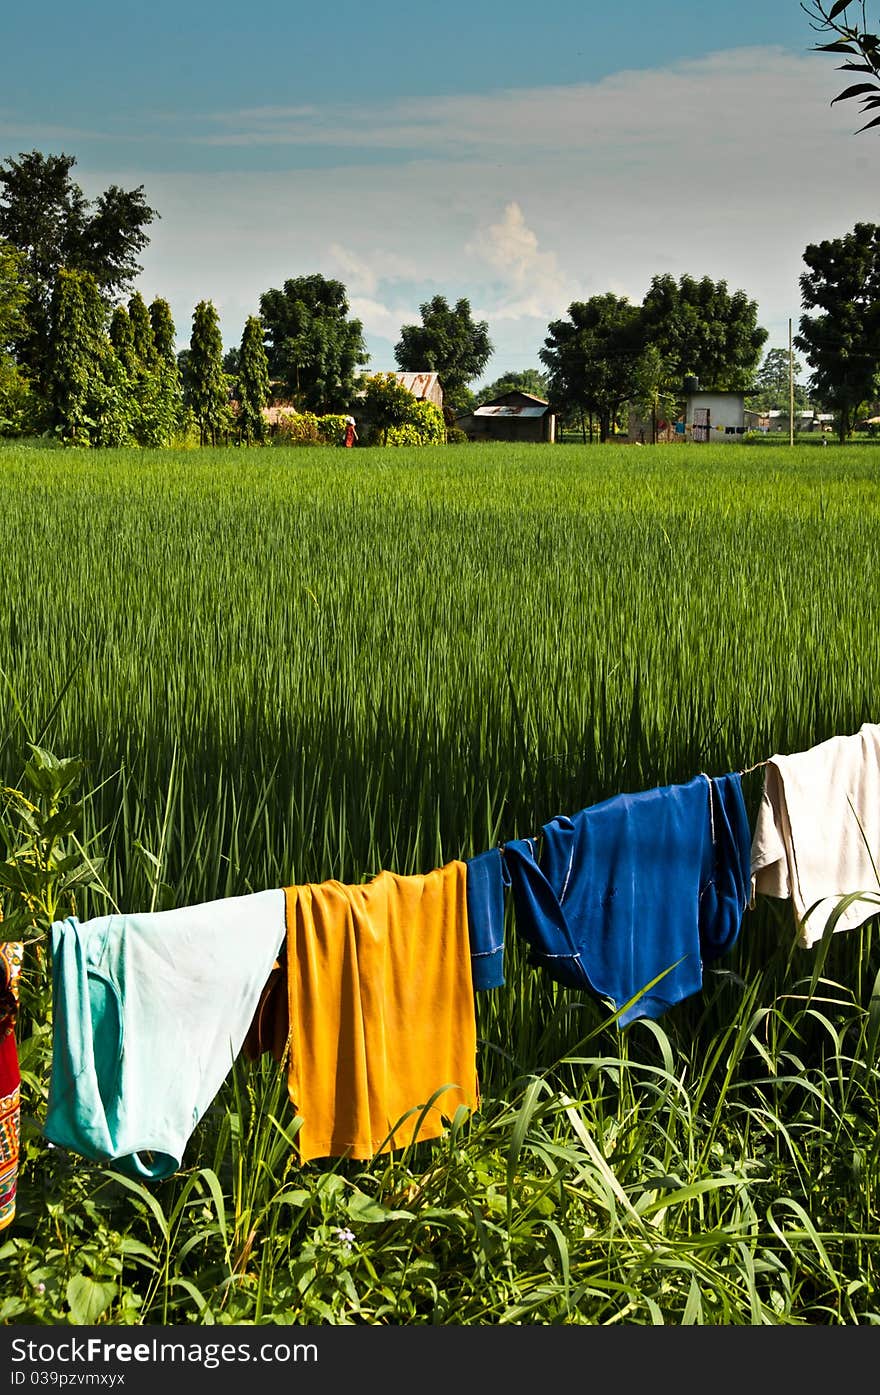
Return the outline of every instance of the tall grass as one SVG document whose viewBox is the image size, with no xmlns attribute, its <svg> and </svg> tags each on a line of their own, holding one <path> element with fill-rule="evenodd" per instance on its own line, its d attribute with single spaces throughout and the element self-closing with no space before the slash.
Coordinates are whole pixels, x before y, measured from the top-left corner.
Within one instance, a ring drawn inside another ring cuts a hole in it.
<svg viewBox="0 0 880 1395">
<path fill-rule="evenodd" d="M 798 750 L 877 718 L 879 453 L 869 449 L 821 451 L 739 446 L 639 450 L 502 446 L 383 451 L 48 452 L 0 449 L 4 555 L 0 586 L 0 782 L 17 780 L 28 738 L 90 761 L 89 829 L 106 855 L 105 891 L 83 895 L 78 913 L 189 903 L 287 883 L 431 869 L 615 793 L 749 766 L 776 751 Z M 35 1063 L 18 1231 L 4 1254 L 13 1275 L 5 1320 L 59 1321 L 88 1303 L 110 1321 L 845 1322 L 876 1320 L 877 1138 L 877 941 L 873 927 L 834 937 L 821 954 L 794 949 L 790 905 L 763 901 L 747 914 L 737 948 L 706 975 L 706 989 L 661 1020 L 619 1033 L 602 1007 L 531 972 L 509 925 L 506 987 L 478 997 L 482 1110 L 433 1149 L 325 1170 L 295 1167 L 294 1123 L 277 1070 L 240 1063 L 192 1142 L 182 1176 L 149 1192 L 39 1144 L 41 1074 Z M 759 770 L 744 779 L 752 814 L 762 789 Z"/>
</svg>

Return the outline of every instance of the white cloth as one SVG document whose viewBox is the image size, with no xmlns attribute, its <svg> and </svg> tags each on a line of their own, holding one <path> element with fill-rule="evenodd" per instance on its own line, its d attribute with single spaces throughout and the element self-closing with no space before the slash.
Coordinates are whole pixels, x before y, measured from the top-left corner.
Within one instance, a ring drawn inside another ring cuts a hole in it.
<svg viewBox="0 0 880 1395">
<path fill-rule="evenodd" d="M 752 905 L 756 892 L 777 897 L 791 897 L 799 943 L 808 949 L 820 940 L 830 916 L 845 895 L 864 892 L 841 915 L 834 928 L 837 932 L 858 927 L 880 910 L 880 725 L 865 723 L 855 735 L 834 737 L 800 754 L 772 756 L 767 764 L 763 796 L 753 835 L 751 854 Z"/>
<path fill-rule="evenodd" d="M 187 1140 L 232 1068 L 285 935 L 285 891 L 277 888 L 164 911 L 108 915 L 81 922 L 74 915 L 52 923 L 53 1015 L 53 1057 L 44 1134 L 49 1141 L 98 1161 L 112 1160 L 130 1177 L 165 1178 L 180 1167 Z"/>
</svg>

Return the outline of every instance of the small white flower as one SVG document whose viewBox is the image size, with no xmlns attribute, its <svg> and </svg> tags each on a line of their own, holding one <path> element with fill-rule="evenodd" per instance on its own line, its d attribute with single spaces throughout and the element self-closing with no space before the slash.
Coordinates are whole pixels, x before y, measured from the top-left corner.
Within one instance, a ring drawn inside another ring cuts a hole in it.
<svg viewBox="0 0 880 1395">
<path fill-rule="evenodd" d="M 355 1238 L 354 1233 L 348 1228 L 336 1228 L 335 1233 L 336 1237 L 344 1250 L 350 1251 Z"/>
</svg>

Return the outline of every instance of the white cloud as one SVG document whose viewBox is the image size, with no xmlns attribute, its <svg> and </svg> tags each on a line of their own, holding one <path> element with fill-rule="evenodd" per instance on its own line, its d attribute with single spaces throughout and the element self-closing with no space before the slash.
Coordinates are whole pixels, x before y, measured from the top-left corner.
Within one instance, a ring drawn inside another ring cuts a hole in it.
<svg viewBox="0 0 880 1395">
<path fill-rule="evenodd" d="M 368 295 L 375 293 L 378 282 L 378 274 L 365 261 L 338 243 L 332 242 L 327 249 L 331 259 L 345 277 L 349 292 L 363 292 Z"/>
<path fill-rule="evenodd" d="M 205 130 L 188 128 L 183 140 L 215 146 L 307 146 L 454 156 L 467 154 L 494 160 L 506 150 L 513 159 L 528 158 L 531 152 L 585 154 L 594 168 L 626 156 L 641 164 L 672 141 L 681 147 L 711 130 L 713 145 L 737 146 L 771 115 L 770 141 L 780 134 L 798 137 L 803 113 L 822 107 L 821 85 L 827 85 L 829 63 L 818 55 L 796 56 L 784 48 L 756 47 L 717 52 L 660 69 L 623 70 L 592 83 L 405 99 L 359 107 L 330 102 L 320 108 L 257 108 L 204 117 Z"/>
<path fill-rule="evenodd" d="M 500 221 L 481 227 L 476 237 L 465 249 L 485 262 L 496 274 L 502 286 L 502 294 L 493 307 L 495 317 L 514 320 L 524 318 L 547 319 L 557 314 L 561 303 L 569 303 L 575 298 L 574 289 L 560 270 L 555 254 L 539 250 L 537 234 L 526 224 L 520 205 L 515 201 L 507 203 Z"/>
<path fill-rule="evenodd" d="M 379 301 L 369 298 L 356 296 L 350 298 L 351 314 L 362 321 L 365 336 L 397 341 L 403 323 L 419 323 L 418 311 L 411 308 L 392 308 Z"/>
<path fill-rule="evenodd" d="M 854 136 L 852 114 L 828 103 L 841 85 L 832 61 L 772 49 L 748 49 L 710 56 L 662 70 L 619 73 L 594 84 L 391 103 L 355 112 L 331 105 L 319 112 L 236 114 L 231 133 L 320 147 L 346 146 L 345 163 L 327 149 L 332 165 L 260 173 L 244 165 L 233 174 L 147 174 L 141 170 L 89 172 L 96 188 L 145 182 L 148 199 L 161 213 L 145 257 L 144 290 L 169 296 L 179 326 L 186 327 L 196 300 L 223 295 L 229 319 L 223 337 L 232 343 L 263 289 L 317 270 L 344 280 L 370 335 L 383 339 L 382 359 L 403 324 L 417 319 L 416 306 L 431 295 L 466 296 L 489 324 L 496 351 L 488 373 L 535 364 L 548 320 L 564 315 L 571 300 L 610 290 L 640 301 L 654 273 L 709 275 L 755 298 L 772 344 L 787 343 L 787 319 L 800 316 L 798 280 L 805 244 L 847 232 L 856 221 L 877 219 L 877 136 Z M 365 147 L 385 155 L 360 158 Z"/>
</svg>

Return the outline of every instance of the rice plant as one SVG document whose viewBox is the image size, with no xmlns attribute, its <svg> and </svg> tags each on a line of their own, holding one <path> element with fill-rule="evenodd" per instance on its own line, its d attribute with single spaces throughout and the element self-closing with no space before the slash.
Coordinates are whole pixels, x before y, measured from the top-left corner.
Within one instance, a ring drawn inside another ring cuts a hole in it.
<svg viewBox="0 0 880 1395">
<path fill-rule="evenodd" d="M 492 446 L 335 452 L 323 449 L 70 453 L 8 446 L 0 450 L 5 565 L 0 576 L 0 784 L 17 784 L 30 741 L 86 762 L 82 842 L 106 860 L 77 898 L 78 915 L 186 904 L 289 883 L 429 870 L 614 794 L 749 766 L 877 719 L 878 452 L 736 446 L 651 449 Z M 41 1143 L 48 1040 L 36 1014 L 22 1025 L 27 1117 L 18 1220 L 0 1248 L 6 1270 L 2 1322 L 865 1323 L 877 1321 L 878 951 L 875 924 L 834 937 L 818 952 L 796 949 L 790 905 L 758 899 L 733 952 L 707 971 L 703 994 L 621 1034 L 603 1006 L 532 972 L 508 923 L 505 987 L 477 997 L 482 1108 L 437 1143 L 365 1164 L 296 1165 L 295 1122 L 277 1067 L 240 1062 L 192 1139 L 181 1174 L 149 1190 Z M 761 794 L 760 769 L 743 780 L 751 815 Z"/>
</svg>

